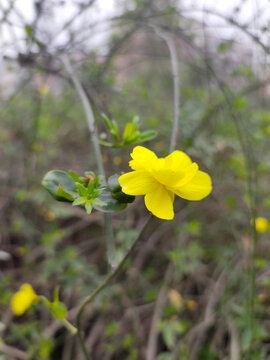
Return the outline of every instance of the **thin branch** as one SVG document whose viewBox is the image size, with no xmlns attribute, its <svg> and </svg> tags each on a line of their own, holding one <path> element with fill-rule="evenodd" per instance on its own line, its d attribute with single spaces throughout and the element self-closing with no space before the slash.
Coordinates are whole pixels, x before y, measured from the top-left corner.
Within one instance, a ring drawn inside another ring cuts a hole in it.
<svg viewBox="0 0 270 360">
<path fill-rule="evenodd" d="M 92 140 L 94 146 L 94 150 L 99 174 L 103 175 L 105 184 L 106 182 L 105 172 L 102 160 L 102 156 L 97 133 L 93 111 L 91 105 L 83 88 L 78 78 L 75 73 L 67 56 L 62 55 L 61 59 L 67 71 L 82 102 L 89 130 Z M 107 251 L 109 264 L 115 268 L 116 254 L 114 237 L 110 214 L 105 213 L 104 217 L 106 236 Z"/>
<path fill-rule="evenodd" d="M 230 333 L 230 338 L 231 336 L 230 343 L 230 360 L 239 360 L 240 358 L 240 349 L 239 338 L 237 330 L 235 325 L 231 318 L 228 321 L 228 325 Z"/>
<path fill-rule="evenodd" d="M 81 14 L 93 5 L 96 0 L 89 0 L 88 3 L 84 4 L 81 5 L 79 11 L 69 19 L 57 33 L 50 41 L 48 45 L 52 45 L 50 44 L 60 35 L 66 30 L 69 29 L 74 22 L 74 21 L 78 19 Z"/>
<path fill-rule="evenodd" d="M 269 54 L 270 52 L 270 48 L 263 43 L 258 36 L 253 34 L 248 28 L 245 24 L 242 24 L 238 22 L 231 17 L 222 14 L 215 10 L 207 8 L 203 8 L 205 9 L 188 9 L 180 10 L 182 11 L 178 14 L 181 15 L 181 13 L 194 12 L 198 12 L 207 13 L 218 17 L 224 20 L 228 23 L 236 27 L 246 34 L 247 35 L 256 43 L 260 45 L 267 54 Z"/>
<path fill-rule="evenodd" d="M 98 295 L 102 292 L 103 289 L 107 287 L 120 271 L 126 261 L 127 260 L 137 244 L 149 223 L 152 216 L 150 215 L 142 227 L 133 243 L 121 261 L 117 266 L 105 279 L 97 288 L 93 293 L 86 298 L 80 306 L 78 311 L 77 320 L 78 335 L 79 337 L 80 343 L 86 358 L 86 360 L 89 360 L 90 358 L 84 342 L 81 323 L 83 313 L 87 305 L 91 303 L 96 297 Z"/>
<path fill-rule="evenodd" d="M 166 303 L 167 295 L 167 284 L 172 275 L 173 271 L 173 267 L 172 263 L 169 263 L 169 264 L 166 271 L 164 279 L 164 285 L 161 286 L 155 305 L 154 313 L 152 318 L 151 327 L 148 340 L 146 354 L 146 360 L 154 360 L 156 359 L 158 339 L 158 332 L 157 325 L 159 321 L 162 316 L 164 307 Z"/>
<path fill-rule="evenodd" d="M 21 360 L 27 360 L 28 357 L 26 353 L 22 351 L 11 346 L 7 345 L 3 343 L 0 343 L 0 353 L 2 353 L 14 358 Z"/>
<path fill-rule="evenodd" d="M 99 141 L 95 125 L 95 121 L 93 111 L 88 99 L 82 86 L 72 67 L 68 57 L 64 55 L 61 58 L 66 70 L 70 77 L 79 96 L 83 106 L 85 112 L 87 123 L 92 140 L 94 147 L 95 155 L 97 163 L 98 168 L 98 172 L 105 177 L 105 171 L 103 165 L 101 152 L 100 148 Z"/>
<path fill-rule="evenodd" d="M 157 35 L 163 39 L 166 43 L 168 47 L 170 54 L 172 70 L 173 79 L 174 95 L 174 116 L 172 129 L 171 133 L 170 148 L 170 152 L 174 151 L 176 147 L 179 128 L 180 106 L 180 75 L 178 59 L 174 40 L 173 39 L 172 34 L 161 30 L 160 28 L 155 25 L 149 25 L 154 29 Z"/>
</svg>

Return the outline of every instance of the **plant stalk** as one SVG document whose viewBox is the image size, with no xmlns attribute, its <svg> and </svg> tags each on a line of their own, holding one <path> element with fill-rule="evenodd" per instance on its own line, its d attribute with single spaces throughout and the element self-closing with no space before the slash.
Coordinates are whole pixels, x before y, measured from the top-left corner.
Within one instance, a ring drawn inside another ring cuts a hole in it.
<svg viewBox="0 0 270 360">
<path fill-rule="evenodd" d="M 93 144 L 99 174 L 103 175 L 105 184 L 106 184 L 106 179 L 104 166 L 103 166 L 101 150 L 100 148 L 98 134 L 95 125 L 95 120 L 93 110 L 81 83 L 75 73 L 70 62 L 69 58 L 64 54 L 61 58 L 66 70 L 70 77 L 81 101 L 83 106 L 87 122 L 88 127 Z M 115 243 L 112 225 L 111 215 L 106 213 L 104 215 L 104 220 L 106 236 L 106 241 L 108 262 L 113 269 L 116 265 L 116 254 Z"/>
<path fill-rule="evenodd" d="M 96 297 L 98 295 L 101 293 L 103 289 L 107 287 L 120 271 L 126 261 L 129 257 L 147 227 L 153 215 L 150 215 L 142 227 L 133 243 L 123 258 L 117 266 L 105 279 L 83 302 L 80 306 L 78 311 L 77 318 L 77 324 L 78 334 L 82 349 L 83 349 L 86 360 L 91 360 L 91 359 L 85 345 L 82 333 L 82 326 L 81 322 L 83 313 L 87 305 L 91 303 Z"/>
</svg>

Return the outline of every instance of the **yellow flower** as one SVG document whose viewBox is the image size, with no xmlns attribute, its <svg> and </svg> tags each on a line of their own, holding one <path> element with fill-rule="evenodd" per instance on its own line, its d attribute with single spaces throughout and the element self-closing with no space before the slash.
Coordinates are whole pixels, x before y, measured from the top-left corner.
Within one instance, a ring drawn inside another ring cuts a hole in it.
<svg viewBox="0 0 270 360">
<path fill-rule="evenodd" d="M 170 289 L 168 293 L 168 296 L 170 301 L 175 307 L 175 308 L 179 310 L 183 305 L 184 302 L 182 297 L 180 293 L 177 291 L 173 289 Z"/>
<path fill-rule="evenodd" d="M 42 95 L 46 95 L 48 94 L 50 90 L 48 85 L 46 84 L 40 84 L 38 87 L 38 92 Z"/>
<path fill-rule="evenodd" d="M 212 191 L 211 179 L 209 175 L 199 170 L 197 164 L 191 161 L 188 155 L 181 151 L 175 151 L 164 158 L 158 158 L 152 151 L 140 146 L 136 146 L 131 154 L 132 160 L 128 163 L 134 171 L 124 174 L 119 177 L 119 181 L 123 192 L 129 195 L 145 195 L 145 204 L 148 210 L 153 213 L 156 217 L 163 219 L 173 219 L 174 215 L 173 205 L 175 194 L 180 197 L 187 200 L 200 200 L 207 196 Z"/>
<path fill-rule="evenodd" d="M 187 303 L 187 308 L 192 311 L 196 311 L 198 308 L 198 304 L 197 302 L 193 300 L 189 300 Z"/>
<path fill-rule="evenodd" d="M 11 300 L 11 308 L 15 315 L 23 315 L 27 309 L 28 310 L 31 307 L 33 303 L 37 302 L 39 298 L 37 294 L 35 292 L 30 284 L 23 284 L 20 288 L 20 290 L 14 294 Z"/>
<path fill-rule="evenodd" d="M 118 166 L 122 163 L 122 158 L 119 156 L 115 156 L 113 159 L 113 163 Z"/>
<path fill-rule="evenodd" d="M 255 219 L 255 223 L 256 231 L 259 232 L 263 233 L 266 232 L 269 228 L 269 223 L 267 219 L 263 217 L 258 217 Z"/>
</svg>

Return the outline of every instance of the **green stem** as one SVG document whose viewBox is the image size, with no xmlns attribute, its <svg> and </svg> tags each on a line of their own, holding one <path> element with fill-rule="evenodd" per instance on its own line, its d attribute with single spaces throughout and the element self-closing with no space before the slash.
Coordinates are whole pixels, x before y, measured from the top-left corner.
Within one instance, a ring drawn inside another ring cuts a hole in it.
<svg viewBox="0 0 270 360">
<path fill-rule="evenodd" d="M 115 278 L 122 268 L 124 264 L 132 252 L 142 235 L 149 223 L 152 216 L 153 215 L 150 215 L 142 227 L 133 243 L 121 261 L 117 266 L 93 292 L 87 297 L 86 298 L 80 306 L 78 311 L 77 318 L 77 322 L 78 334 L 79 338 L 86 360 L 91 360 L 91 358 L 90 358 L 83 339 L 82 330 L 82 326 L 81 322 L 83 313 L 87 305 L 91 303 L 95 298 L 95 297 L 101 293 L 103 289 L 107 287 L 111 281 Z"/>
<path fill-rule="evenodd" d="M 66 56 L 62 56 L 61 59 L 71 79 L 83 106 L 89 130 L 93 144 L 99 174 L 104 176 L 104 181 L 106 185 L 105 171 L 102 160 L 102 157 L 97 130 L 95 126 L 95 120 L 92 108 L 88 98 L 83 87 L 75 73 L 70 62 L 69 58 Z M 108 256 L 108 261 L 112 268 L 116 265 L 114 262 L 116 258 L 115 243 L 112 225 L 111 218 L 110 214 L 104 214 L 105 229 L 106 235 L 107 252 Z"/>
<path fill-rule="evenodd" d="M 72 325 L 67 319 L 63 319 L 62 322 L 65 326 L 70 332 L 73 335 L 77 334 L 78 331 L 77 328 Z"/>
</svg>

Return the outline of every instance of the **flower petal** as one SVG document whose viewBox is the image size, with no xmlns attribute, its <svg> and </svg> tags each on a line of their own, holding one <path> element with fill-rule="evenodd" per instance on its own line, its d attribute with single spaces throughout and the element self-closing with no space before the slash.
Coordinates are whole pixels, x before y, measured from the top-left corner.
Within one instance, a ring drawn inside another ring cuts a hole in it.
<svg viewBox="0 0 270 360">
<path fill-rule="evenodd" d="M 167 167 L 175 171 L 184 169 L 192 164 L 192 162 L 188 155 L 181 151 L 176 150 L 166 157 L 165 158 L 166 167 Z"/>
<path fill-rule="evenodd" d="M 160 166 L 156 166 L 152 169 L 149 171 L 154 178 L 160 183 L 164 185 L 167 189 L 174 192 L 174 189 L 178 189 L 179 187 L 184 185 L 191 181 L 192 179 L 195 175 L 198 170 L 198 165 L 195 163 L 193 163 L 190 165 L 182 171 L 181 170 L 175 171 L 169 168 L 165 168 Z M 158 159 L 157 165 L 159 164 L 159 160 L 163 160 L 162 159 Z"/>
<path fill-rule="evenodd" d="M 194 176 L 189 182 L 182 186 L 177 187 L 179 188 L 174 189 L 175 194 L 187 200 L 200 200 L 209 195 L 212 189 L 211 179 L 209 175 L 206 173 L 201 171 L 197 171 L 197 172 Z"/>
<path fill-rule="evenodd" d="M 191 181 L 199 170 L 197 163 L 193 162 L 192 164 L 188 166 L 185 170 L 185 175 L 178 182 L 174 184 L 174 187 L 177 188 L 181 187 L 185 185 Z"/>
<path fill-rule="evenodd" d="M 37 301 L 38 301 L 38 296 L 35 292 L 30 284 L 23 284 L 18 292 L 15 293 L 11 299 L 11 308 L 13 312 L 17 315 L 21 315 L 27 310 L 31 307 L 31 305 Z"/>
<path fill-rule="evenodd" d="M 149 165 L 150 167 L 156 162 L 157 158 L 157 157 L 154 152 L 153 152 L 148 149 L 141 146 L 136 146 L 130 156 L 134 159 L 129 162 L 129 166 L 134 170 L 145 170 L 149 169 Z"/>
<path fill-rule="evenodd" d="M 146 193 L 155 191 L 158 186 L 158 184 L 156 180 L 146 171 L 140 170 L 137 171 L 129 172 L 120 176 L 118 180 L 123 192 L 126 194 L 131 195 L 145 195 Z"/>
<path fill-rule="evenodd" d="M 159 186 L 155 191 L 154 191 L 150 193 L 147 193 L 145 197 L 145 204 L 148 210 L 153 213 L 156 217 L 163 219 L 169 220 L 173 219 L 174 215 L 173 204 L 174 198 L 174 194 L 170 191 L 167 190 L 164 186 L 160 185 Z"/>
</svg>

